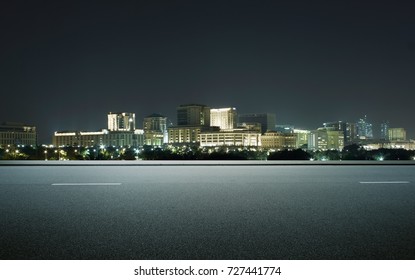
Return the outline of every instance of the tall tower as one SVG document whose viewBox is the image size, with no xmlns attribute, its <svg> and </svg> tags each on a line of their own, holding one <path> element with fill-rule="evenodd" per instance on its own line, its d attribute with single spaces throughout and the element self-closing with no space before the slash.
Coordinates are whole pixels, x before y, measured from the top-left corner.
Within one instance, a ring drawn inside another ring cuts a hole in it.
<svg viewBox="0 0 415 280">
<path fill-rule="evenodd" d="M 366 114 L 364 118 L 359 120 L 356 125 L 357 129 L 358 138 L 362 140 L 367 139 L 372 139 L 373 137 L 373 135 L 372 124 L 367 121 L 367 117 Z"/>
<path fill-rule="evenodd" d="M 114 113 L 110 112 L 109 114 L 108 112 L 108 130 L 111 131 L 134 131 L 136 126 L 135 125 L 135 113 L 125 113 L 127 112 L 119 113 Z"/>
<path fill-rule="evenodd" d="M 184 105 L 180 105 L 177 109 L 177 126 L 210 126 L 210 107 L 205 105 L 195 104 L 186 104 Z"/>
<path fill-rule="evenodd" d="M 381 122 L 380 133 L 381 131 L 380 135 L 380 139 L 383 140 L 388 140 L 388 131 L 390 126 L 389 121 L 384 121 L 382 124 Z"/>
<path fill-rule="evenodd" d="M 230 130 L 236 128 L 237 119 L 237 115 L 236 108 L 221 108 L 217 109 L 210 109 L 210 126 L 217 126 L 221 128 L 219 129 L 225 129 Z"/>
</svg>

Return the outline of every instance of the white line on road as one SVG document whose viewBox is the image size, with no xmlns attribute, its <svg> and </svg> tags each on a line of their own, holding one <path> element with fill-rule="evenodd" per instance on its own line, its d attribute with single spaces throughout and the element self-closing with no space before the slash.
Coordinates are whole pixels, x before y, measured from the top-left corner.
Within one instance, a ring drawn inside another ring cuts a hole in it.
<svg viewBox="0 0 415 280">
<path fill-rule="evenodd" d="M 123 183 L 53 183 L 52 186 L 109 186 L 116 185 L 120 185 Z"/>
<path fill-rule="evenodd" d="M 362 184 L 408 184 L 411 182 L 407 181 L 370 181 L 364 182 L 365 181 L 359 183 Z"/>
</svg>

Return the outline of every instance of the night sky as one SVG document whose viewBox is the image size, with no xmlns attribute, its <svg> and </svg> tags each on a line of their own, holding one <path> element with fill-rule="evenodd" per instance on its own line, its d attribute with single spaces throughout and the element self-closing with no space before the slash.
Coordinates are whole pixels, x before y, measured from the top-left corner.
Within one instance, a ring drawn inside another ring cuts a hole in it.
<svg viewBox="0 0 415 280">
<path fill-rule="evenodd" d="M 105 128 L 109 111 L 136 112 L 138 127 L 142 127 L 142 117 L 155 112 L 165 115 L 176 122 L 176 106 L 186 103 L 199 103 L 215 107 L 236 107 L 239 113 L 276 112 L 277 124 L 291 124 L 301 128 L 314 129 L 321 126 L 323 122 L 341 120 L 354 122 L 366 114 L 377 132 L 381 121 L 389 120 L 392 127 L 405 127 L 411 139 L 415 137 L 414 109 L 415 93 L 415 4 L 411 1 L 244 1 L 158 1 L 3 1 L 0 5 L 0 84 L 1 100 L 0 121 L 13 121 L 37 125 L 40 143 L 50 143 L 53 132 L 57 130 L 97 130 Z"/>
</svg>

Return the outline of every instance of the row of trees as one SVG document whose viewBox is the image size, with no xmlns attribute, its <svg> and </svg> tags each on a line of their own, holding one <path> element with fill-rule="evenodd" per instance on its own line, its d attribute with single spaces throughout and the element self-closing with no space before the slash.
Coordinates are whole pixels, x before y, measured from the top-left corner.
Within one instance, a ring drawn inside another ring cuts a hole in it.
<svg viewBox="0 0 415 280">
<path fill-rule="evenodd" d="M 221 148 L 201 148 L 194 146 L 189 146 L 165 148 L 156 148 L 148 146 L 141 149 L 130 148 L 102 147 L 79 148 L 75 147 L 52 148 L 43 146 L 35 147 L 28 146 L 16 147 L 0 148 L 0 159 L 7 160 L 134 160 L 138 159 L 149 160 L 318 160 L 322 161 L 329 160 L 410 160 L 415 159 L 415 151 L 410 151 L 402 149 L 381 149 L 368 151 L 357 145 L 351 145 L 346 147 L 341 151 L 332 150 L 328 151 L 306 151 L 301 149 L 278 151 L 272 152 L 254 149 L 244 149 L 238 148 L 232 149 L 223 147 Z"/>
<path fill-rule="evenodd" d="M 18 146 L 14 147 L 0 148 L 0 159 L 5 160 L 133 160 L 137 158 L 137 149 L 129 148 L 103 147 L 91 147 L 87 148 L 79 147 L 69 147 L 54 148 L 42 146 L 35 147 L 31 146 Z"/>
</svg>

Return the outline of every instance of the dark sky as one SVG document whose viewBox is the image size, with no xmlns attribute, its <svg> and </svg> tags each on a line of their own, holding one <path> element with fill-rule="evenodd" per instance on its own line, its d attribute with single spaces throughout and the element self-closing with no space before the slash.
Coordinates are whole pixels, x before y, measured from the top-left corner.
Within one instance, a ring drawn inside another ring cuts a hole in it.
<svg viewBox="0 0 415 280">
<path fill-rule="evenodd" d="M 415 137 L 414 111 L 415 89 L 415 5 L 408 1 L 244 1 L 171 1 L 13 1 L 0 3 L 0 84 L 1 100 L 0 121 L 13 121 L 33 124 L 38 127 L 41 142 L 50 142 L 54 130 L 96 130 L 106 127 L 106 114 L 110 111 L 136 112 L 138 126 L 142 128 L 142 118 L 154 112 L 166 115 L 175 122 L 177 105 L 185 103 L 200 103 L 215 107 L 236 107 L 239 113 L 276 112 L 277 124 L 292 124 L 298 127 L 313 129 L 321 126 L 322 122 L 338 120 L 356 121 L 366 113 L 377 131 L 381 120 L 389 120 L 392 127 L 405 127 L 410 137 Z"/>
</svg>

